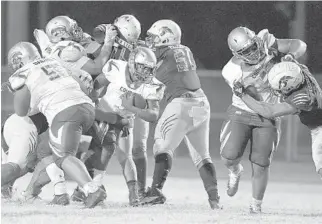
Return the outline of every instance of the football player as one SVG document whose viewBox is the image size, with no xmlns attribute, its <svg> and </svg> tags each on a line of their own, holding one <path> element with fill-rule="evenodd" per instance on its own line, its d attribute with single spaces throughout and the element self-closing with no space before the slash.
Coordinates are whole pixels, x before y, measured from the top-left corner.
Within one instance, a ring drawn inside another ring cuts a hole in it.
<svg viewBox="0 0 322 224">
<path fill-rule="evenodd" d="M 306 66 L 299 64 L 295 61 L 291 60 L 290 62 L 282 62 L 275 65 L 268 74 L 268 80 L 271 88 L 276 92 L 282 96 L 282 102 L 275 104 L 270 104 L 265 102 L 257 101 L 246 93 L 243 85 L 239 82 L 234 84 L 234 89 L 235 95 L 242 98 L 246 105 L 255 112 L 266 118 L 272 118 L 292 114 L 297 114 L 299 117 L 301 122 L 308 127 L 311 133 L 312 141 L 312 155 L 316 170 L 322 180 L 322 90 L 318 83 Z"/>
<path fill-rule="evenodd" d="M 138 39 L 141 33 L 141 25 L 139 21 L 132 15 L 125 14 L 115 19 L 113 23 L 117 30 L 118 34 L 115 39 L 112 52 L 109 59 L 115 59 L 119 60 L 128 61 L 130 52 L 137 46 L 143 45 L 143 42 Z M 134 120 L 133 145 L 133 159 L 135 163 L 137 171 L 137 176 L 139 188 L 139 195 L 142 196 L 144 195 L 146 188 L 147 162 L 147 141 L 149 133 L 149 122 L 145 121 L 138 116 L 136 116 Z M 96 35 L 92 36 L 96 37 L 98 42 L 102 42 L 104 40 L 104 36 L 100 35 L 100 34 L 105 32 L 105 25 L 103 24 L 95 27 L 94 34 L 96 30 Z"/>
<path fill-rule="evenodd" d="M 201 87 L 200 81 L 196 71 L 196 65 L 191 50 L 187 47 L 181 44 L 181 30 L 178 24 L 170 20 L 159 20 L 153 24 L 147 32 L 146 44 L 150 46 L 154 50 L 158 60 L 158 68 L 156 74 L 156 78 L 166 85 L 165 96 L 167 103 L 166 107 L 157 124 L 154 138 L 155 140 L 153 148 L 155 159 L 155 165 L 152 186 L 148 191 L 146 196 L 141 203 L 154 204 L 163 204 L 166 200 L 165 196 L 161 192 L 172 166 L 173 153 L 183 139 L 186 143 L 194 164 L 198 169 L 206 191 L 208 195 L 208 200 L 212 209 L 216 209 L 220 208 L 215 168 L 209 153 L 209 136 L 210 106 L 208 100 Z"/>
<path fill-rule="evenodd" d="M 137 47 L 130 53 L 128 62 L 110 59 L 103 69 L 103 73 L 96 78 L 94 82 L 94 88 L 98 90 L 107 86 L 106 93 L 100 100 L 98 107 L 103 110 L 117 113 L 123 117 L 128 118 L 133 120 L 136 115 L 147 122 L 154 122 L 158 119 L 159 109 L 159 102 L 163 97 L 164 85 L 154 78 L 156 66 L 156 58 L 154 54 L 150 49 L 143 47 Z M 103 153 L 113 154 L 118 144 L 117 156 L 122 167 L 124 176 L 126 180 L 129 190 L 129 197 L 130 205 L 134 206 L 138 205 L 139 200 L 136 168 L 132 157 L 133 139 L 133 128 L 128 129 L 130 133 L 127 138 L 119 138 L 119 133 L 112 130 L 114 126 L 110 126 L 105 133 L 111 136 L 109 141 L 103 142 Z M 132 102 L 136 94 L 140 95 L 146 100 L 147 108 L 139 108 Z M 107 159 L 104 165 L 107 166 L 109 159 Z"/>
<path fill-rule="evenodd" d="M 261 213 L 261 206 L 268 180 L 270 162 L 275 149 L 278 144 L 280 130 L 279 129 L 280 123 L 278 119 L 272 118 L 267 119 L 260 116 L 252 110 L 244 103 L 242 99 L 233 94 L 232 100 L 232 104 L 228 109 L 228 118 L 223 124 L 220 136 L 221 146 L 220 150 L 222 159 L 229 172 L 229 177 L 227 189 L 227 194 L 232 197 L 237 193 L 240 178 L 243 172 L 243 167 L 240 162 L 249 139 L 251 142 L 251 146 L 249 159 L 252 167 L 252 201 L 250 205 L 250 213 Z M 288 58 L 293 56 L 297 58 L 303 55 L 306 50 L 306 44 L 300 40 L 294 39 L 278 39 L 269 33 L 267 29 L 262 30 L 257 34 L 253 31 L 245 27 L 237 27 L 231 31 L 228 37 L 228 44 L 233 56 L 222 70 L 222 74 L 228 85 L 232 88 L 234 82 L 239 81 L 245 86 L 247 92 L 258 100 L 270 103 L 277 103 L 278 97 L 271 93 L 268 83 L 267 74 L 274 64 L 280 62 L 283 57 Z"/>
<path fill-rule="evenodd" d="M 35 165 L 37 159 L 37 155 L 36 150 L 38 143 L 38 136 L 44 132 L 48 129 L 48 124 L 44 115 L 40 113 L 31 116 L 21 117 L 15 114 L 10 115 L 6 120 L 1 130 L 1 144 L 3 152 L 6 154 L 7 158 L 5 162 L 1 166 L 1 186 L 3 187 L 8 184 L 8 192 L 7 197 L 11 197 L 12 187 L 14 183 L 19 177 L 24 176 L 27 172 L 31 172 Z"/>
<path fill-rule="evenodd" d="M 50 58 L 41 58 L 37 49 L 33 44 L 26 42 L 20 42 L 12 47 L 8 54 L 8 62 L 14 73 L 9 79 L 11 89 L 14 91 L 14 107 L 15 113 L 19 116 L 26 116 L 30 111 L 37 110 L 44 114 L 49 124 L 49 144 L 53 152 L 55 161 L 58 167 L 62 168 L 65 174 L 82 186 L 87 195 L 85 206 L 91 208 L 95 206 L 106 198 L 106 193 L 93 182 L 84 165 L 80 160 L 75 157 L 78 147 L 81 135 L 91 127 L 94 121 L 95 115 L 95 110 L 92 100 L 82 91 L 78 82 L 71 76 L 70 71 L 61 66 L 59 62 Z"/>
</svg>

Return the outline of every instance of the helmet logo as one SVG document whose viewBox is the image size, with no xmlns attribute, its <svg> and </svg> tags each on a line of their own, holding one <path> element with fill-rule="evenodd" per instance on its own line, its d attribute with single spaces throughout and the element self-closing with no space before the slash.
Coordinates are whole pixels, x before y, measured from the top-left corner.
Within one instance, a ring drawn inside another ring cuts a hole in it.
<svg viewBox="0 0 322 224">
<path fill-rule="evenodd" d="M 293 79 L 293 77 L 291 76 L 286 76 L 282 77 L 279 81 L 279 89 L 285 88 L 287 85 L 289 80 Z"/>
<path fill-rule="evenodd" d="M 172 30 L 170 28 L 166 27 L 161 27 L 159 31 L 160 31 L 160 36 L 162 36 L 166 34 L 167 33 L 174 34 Z"/>
</svg>

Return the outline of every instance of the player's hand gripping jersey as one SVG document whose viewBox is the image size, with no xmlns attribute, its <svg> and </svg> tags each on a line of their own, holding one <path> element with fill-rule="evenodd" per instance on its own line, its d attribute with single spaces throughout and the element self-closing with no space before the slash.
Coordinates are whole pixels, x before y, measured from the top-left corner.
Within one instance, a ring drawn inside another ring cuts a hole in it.
<svg viewBox="0 0 322 224">
<path fill-rule="evenodd" d="M 204 94 L 200 88 L 201 87 L 199 78 L 196 72 L 196 64 L 191 50 L 187 47 L 183 45 L 178 45 L 174 46 L 166 46 L 160 49 L 156 53 L 158 60 L 158 67 L 156 75 L 157 79 L 166 85 L 165 96 L 167 101 L 170 102 L 173 98 L 181 97 L 185 94 L 190 94 L 190 97 L 197 97 L 204 96 Z"/>
<path fill-rule="evenodd" d="M 154 78 L 152 79 L 151 83 L 147 84 L 142 84 L 138 87 L 132 86 L 128 86 L 127 81 L 126 72 L 127 74 L 127 62 L 124 61 L 111 59 L 106 64 L 103 69 L 103 72 L 105 76 L 110 83 L 107 88 L 106 94 L 101 98 L 99 104 L 99 108 L 104 110 L 108 112 L 113 112 L 117 113 L 121 116 L 126 117 L 134 117 L 133 113 L 124 109 L 122 105 L 122 97 L 126 94 L 133 93 L 140 94 L 144 98 L 148 100 L 160 100 L 163 98 L 164 86 L 163 84 Z"/>
<path fill-rule="evenodd" d="M 66 69 L 56 60 L 49 58 L 42 58 L 24 66 L 15 72 L 9 79 L 12 88 L 16 90 L 25 85 L 27 86 L 31 94 L 31 99 L 29 116 L 38 112 L 43 113 L 46 117 L 49 124 L 51 126 L 52 119 L 61 111 L 71 106 L 86 103 L 92 104 L 92 102 L 88 96 L 82 91 L 77 81 L 71 76 L 70 72 Z"/>
<path fill-rule="evenodd" d="M 267 74 L 274 64 L 280 62 L 281 56 L 277 49 L 277 44 L 274 35 L 269 33 L 267 29 L 264 29 L 256 35 L 264 41 L 266 56 L 262 61 L 255 65 L 251 65 L 247 64 L 234 56 L 231 59 L 224 67 L 222 71 L 222 75 L 231 88 L 232 86 L 233 88 L 234 82 L 239 81 L 244 84 L 245 87 L 254 86 L 256 89 L 261 101 L 272 103 L 277 103 L 278 97 L 274 95 L 269 87 L 268 79 L 267 78 Z M 232 105 L 244 110 L 254 113 L 242 100 L 242 99 L 235 95 L 233 95 L 232 100 Z"/>
</svg>

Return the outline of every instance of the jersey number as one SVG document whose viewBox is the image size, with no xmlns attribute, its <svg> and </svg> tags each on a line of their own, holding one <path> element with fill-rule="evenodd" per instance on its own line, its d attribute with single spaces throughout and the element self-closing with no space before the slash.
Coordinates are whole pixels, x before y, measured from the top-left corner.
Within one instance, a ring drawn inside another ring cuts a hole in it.
<svg viewBox="0 0 322 224">
<path fill-rule="evenodd" d="M 51 80 L 51 81 L 61 77 L 60 72 L 58 68 L 54 66 L 47 65 L 42 67 L 41 68 L 46 75 L 48 76 L 49 80 Z"/>
<path fill-rule="evenodd" d="M 174 57 L 177 64 L 177 68 L 178 72 L 186 72 L 192 70 L 196 70 L 196 64 L 191 51 L 187 48 L 183 48 L 181 49 L 175 49 L 174 52 Z"/>
</svg>

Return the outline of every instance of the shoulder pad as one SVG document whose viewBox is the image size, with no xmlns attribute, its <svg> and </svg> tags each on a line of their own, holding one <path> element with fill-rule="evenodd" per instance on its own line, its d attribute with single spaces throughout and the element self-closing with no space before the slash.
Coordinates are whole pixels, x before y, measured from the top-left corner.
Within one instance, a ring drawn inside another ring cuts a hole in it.
<svg viewBox="0 0 322 224">
<path fill-rule="evenodd" d="M 126 66 L 126 62 L 120 60 L 110 59 L 104 66 L 102 70 L 102 71 L 107 79 L 110 81 L 115 80 L 112 78 L 118 76 L 118 73 L 122 71 L 122 66 Z"/>
<path fill-rule="evenodd" d="M 71 41 L 66 42 L 64 41 L 65 43 L 58 45 L 55 51 L 60 59 L 66 62 L 74 62 L 78 61 L 81 57 L 86 56 L 85 50 L 83 46 L 75 42 Z"/>
<path fill-rule="evenodd" d="M 307 111 L 311 110 L 312 102 L 311 98 L 310 97 L 306 92 L 302 91 L 300 92 L 296 92 L 290 95 L 286 100 L 289 103 L 298 109 L 302 110 Z"/>
</svg>

